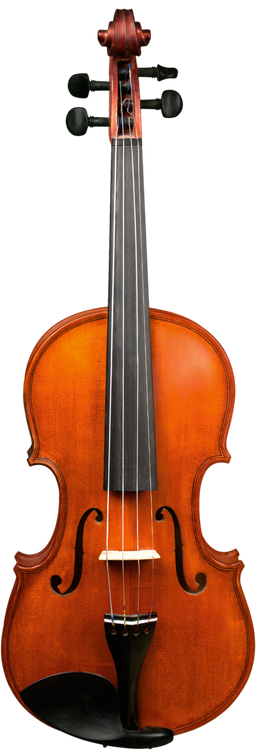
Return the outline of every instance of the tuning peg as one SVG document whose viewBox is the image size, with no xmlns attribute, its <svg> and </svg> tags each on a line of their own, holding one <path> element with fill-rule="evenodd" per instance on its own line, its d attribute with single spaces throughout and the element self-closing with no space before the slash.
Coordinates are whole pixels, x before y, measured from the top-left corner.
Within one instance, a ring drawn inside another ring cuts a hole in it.
<svg viewBox="0 0 256 750">
<path fill-rule="evenodd" d="M 99 91 L 103 90 L 108 91 L 110 87 L 109 82 L 94 81 L 90 81 L 88 74 L 84 73 L 82 74 L 75 74 L 71 76 L 68 82 L 68 89 L 72 96 L 80 98 L 87 98 L 90 91 Z"/>
<path fill-rule="evenodd" d="M 147 68 L 138 68 L 138 73 L 139 77 L 148 77 L 157 78 L 158 82 L 166 79 L 175 78 L 178 76 L 178 70 L 175 68 L 170 68 L 164 67 L 158 64 L 157 67 Z"/>
<path fill-rule="evenodd" d="M 88 117 L 87 111 L 81 107 L 75 107 L 70 110 L 67 115 L 66 120 L 66 124 L 68 129 L 70 133 L 76 136 L 80 136 L 86 134 L 88 127 L 95 127 L 110 126 L 110 118 Z"/>
<path fill-rule="evenodd" d="M 162 115 L 166 118 L 170 118 L 175 117 L 179 115 L 181 111 L 183 106 L 183 102 L 181 97 L 178 92 L 172 90 L 168 90 L 163 92 L 161 99 L 149 100 L 141 100 L 141 109 L 154 109 L 158 110 L 161 109 Z"/>
</svg>

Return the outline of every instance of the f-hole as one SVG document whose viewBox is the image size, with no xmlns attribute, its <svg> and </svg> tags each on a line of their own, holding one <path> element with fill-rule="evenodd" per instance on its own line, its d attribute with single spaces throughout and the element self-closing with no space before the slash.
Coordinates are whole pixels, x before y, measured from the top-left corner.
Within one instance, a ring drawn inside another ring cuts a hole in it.
<svg viewBox="0 0 256 750">
<path fill-rule="evenodd" d="M 62 582 L 62 578 L 57 575 L 53 575 L 50 580 L 51 586 L 55 593 L 61 596 L 66 596 L 72 593 L 76 589 L 79 584 L 81 577 L 82 573 L 83 561 L 83 538 L 84 526 L 86 521 L 88 517 L 93 511 L 97 514 L 95 520 L 96 522 L 101 523 L 103 520 L 103 514 L 99 509 L 95 508 L 91 508 L 86 511 L 82 516 L 79 522 L 76 535 L 75 554 L 74 571 L 72 583 L 69 587 L 66 592 L 62 592 L 58 589 Z"/>
<path fill-rule="evenodd" d="M 163 506 L 157 510 L 155 517 L 157 521 L 162 521 L 164 518 L 162 511 L 166 510 L 172 517 L 174 525 L 175 537 L 175 560 L 177 577 L 180 585 L 184 591 L 190 594 L 195 595 L 199 594 L 205 589 L 207 581 L 206 575 L 203 573 L 196 573 L 195 580 L 198 585 L 196 592 L 190 588 L 186 581 L 184 573 L 183 562 L 183 548 L 182 541 L 181 530 L 178 518 L 175 512 L 171 507 L 167 506 Z"/>
</svg>

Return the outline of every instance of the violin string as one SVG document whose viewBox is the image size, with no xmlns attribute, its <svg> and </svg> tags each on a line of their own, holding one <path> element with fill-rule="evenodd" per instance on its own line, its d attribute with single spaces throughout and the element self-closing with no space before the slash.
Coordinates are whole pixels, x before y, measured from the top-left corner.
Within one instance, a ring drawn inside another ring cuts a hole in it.
<svg viewBox="0 0 256 750">
<path fill-rule="evenodd" d="M 153 512 L 152 480 L 151 449 L 149 418 L 148 378 L 147 355 L 146 323 L 145 300 L 144 277 L 143 250 L 142 231 L 142 219 L 141 196 L 141 172 L 142 166 L 140 156 L 140 146 L 138 137 L 136 132 L 137 143 L 138 165 L 138 184 L 139 206 L 140 232 L 141 265 L 142 289 L 143 320 L 144 336 L 144 349 L 145 369 L 146 391 L 146 400 L 147 422 L 148 444 L 149 477 L 150 489 L 150 506 L 151 528 L 151 538 L 152 552 L 154 548 L 154 535 Z M 151 598 L 151 603 L 148 623 L 150 621 L 153 609 L 154 574 L 154 560 L 152 557 L 152 569 Z"/>
<path fill-rule="evenodd" d="M 123 601 L 124 628 L 126 631 L 126 617 L 125 594 L 125 581 L 124 558 L 124 501 L 125 497 L 124 488 L 124 410 L 124 339 L 125 329 L 124 322 L 125 318 L 124 303 L 125 265 L 125 157 L 124 134 L 123 102 L 122 99 L 122 86 L 120 81 L 121 122 L 122 126 L 122 579 Z"/>
<path fill-rule="evenodd" d="M 137 552 L 139 553 L 139 504 L 138 481 L 138 468 L 139 432 L 139 356 L 138 337 L 139 333 L 138 328 L 138 258 L 137 235 L 136 199 L 135 192 L 135 180 L 134 169 L 133 148 L 131 134 L 130 116 L 128 118 L 131 155 L 132 182 L 133 190 L 133 199 L 134 221 L 135 256 L 135 265 L 136 315 L 136 397 L 136 526 L 137 548 Z M 139 606 L 140 584 L 140 565 L 139 554 L 138 556 L 138 574 L 137 597 L 137 628 L 139 624 Z M 131 67 L 129 67 L 131 98 L 133 100 L 131 74 Z M 135 119 L 133 114 L 133 121 L 136 129 Z"/>
<path fill-rule="evenodd" d="M 111 317 L 110 340 L 110 374 L 109 397 L 109 419 L 108 442 L 108 464 L 107 487 L 107 511 L 106 534 L 106 564 L 108 585 L 110 605 L 112 625 L 114 628 L 114 622 L 110 578 L 108 552 L 109 542 L 109 526 L 110 504 L 110 464 L 111 442 L 111 430 L 112 408 L 112 392 L 113 370 L 113 330 L 114 308 L 114 287 L 115 265 L 116 226 L 116 206 L 117 184 L 117 144 L 118 124 L 117 126 L 115 141 L 114 179 L 114 184 L 113 229 L 112 258 L 112 278 L 111 301 Z"/>
<path fill-rule="evenodd" d="M 110 488 L 110 467 L 112 400 L 113 361 L 113 328 L 114 294 L 115 256 L 116 232 L 116 207 L 117 185 L 117 147 L 118 123 L 117 125 L 115 144 L 114 179 L 113 238 L 112 281 L 110 349 L 110 379 L 109 402 L 109 426 L 107 504 L 106 556 L 106 563 L 112 624 L 114 628 L 114 622 L 108 556 L 109 534 Z M 125 157 L 124 134 L 124 119 L 121 82 L 120 83 L 121 120 L 122 130 L 122 143 L 123 147 L 122 160 L 122 223 L 123 227 L 122 240 L 122 265 L 123 269 L 122 292 L 122 577 L 123 599 L 124 628 L 126 628 L 125 591 L 124 558 L 124 501 L 125 497 L 124 484 L 124 459 L 125 455 L 124 448 L 124 290 L 125 276 L 124 272 L 125 266 Z M 139 368 L 138 327 L 138 251 L 137 228 L 136 201 L 134 159 L 133 152 L 133 144 L 131 135 L 130 114 L 128 105 L 128 121 L 130 142 L 133 198 L 135 244 L 135 277 L 136 299 L 136 390 L 136 522 L 137 552 L 139 550 L 138 463 L 139 439 Z M 145 371 L 148 445 L 150 493 L 152 551 L 154 548 L 153 509 L 152 488 L 151 455 L 149 416 L 147 354 L 145 312 L 145 296 L 143 266 L 141 193 L 141 171 L 140 148 L 135 119 L 133 117 L 135 135 L 137 142 L 138 176 L 139 218 L 140 251 L 141 257 L 142 289 Z M 137 626 L 139 623 L 140 562 L 138 558 Z M 151 605 L 148 623 L 152 616 L 153 603 L 154 562 L 152 558 L 152 582 Z M 131 69 L 129 65 L 131 97 L 132 102 L 132 92 Z"/>
</svg>

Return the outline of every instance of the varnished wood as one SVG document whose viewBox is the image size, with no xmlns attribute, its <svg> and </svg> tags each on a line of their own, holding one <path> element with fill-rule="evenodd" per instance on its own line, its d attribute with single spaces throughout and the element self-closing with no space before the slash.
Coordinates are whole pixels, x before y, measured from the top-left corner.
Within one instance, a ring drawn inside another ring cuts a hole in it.
<svg viewBox="0 0 256 750">
<path fill-rule="evenodd" d="M 110 119 L 109 136 L 111 143 L 114 138 L 118 137 L 118 126 L 117 128 L 119 114 L 118 109 L 118 65 L 123 63 L 125 65 L 130 64 L 131 68 L 131 83 L 132 89 L 131 96 L 133 104 L 133 120 L 134 124 L 132 130 L 133 137 L 142 138 L 142 132 L 140 96 L 139 82 L 136 56 L 141 54 L 140 47 L 148 44 L 152 35 L 149 30 L 142 31 L 140 24 L 134 21 L 133 10 L 117 10 L 115 14 L 113 22 L 110 22 L 108 31 L 98 31 L 98 37 L 99 41 L 102 46 L 106 46 L 110 56 L 109 69 L 110 92 L 109 99 L 109 115 Z M 130 138 L 129 131 L 123 134 L 125 138 Z"/>
<path fill-rule="evenodd" d="M 135 22 L 133 10 L 115 10 L 114 19 L 110 23 L 107 31 L 100 30 L 98 33 L 98 39 L 101 45 L 107 47 L 108 55 L 120 59 L 128 59 L 132 56 L 140 56 L 142 46 L 147 46 L 151 38 L 151 34 L 150 30 L 142 30 L 140 22 Z"/>
<path fill-rule="evenodd" d="M 154 607 L 159 613 L 154 637 L 141 671 L 138 698 L 139 725 L 171 727 L 178 734 L 208 722 L 227 708 L 241 691 L 249 675 L 253 658 L 253 629 L 249 612 L 240 584 L 242 565 L 236 550 L 225 554 L 211 548 L 202 536 L 199 511 L 199 494 L 202 478 L 207 468 L 217 461 L 229 462 L 226 439 L 234 402 L 234 379 L 228 358 L 219 343 L 199 325 L 177 315 L 151 309 L 151 333 L 157 455 L 158 459 L 158 490 L 153 493 L 154 515 L 161 506 L 171 506 L 178 517 L 182 534 L 185 576 L 191 589 L 196 590 L 195 576 L 199 571 L 207 576 L 207 587 L 198 595 L 187 594 L 178 583 L 175 566 L 173 521 L 169 513 L 163 511 L 164 521 L 154 523 L 154 546 L 161 557 L 155 561 Z M 56 325 L 38 342 L 28 363 L 24 392 L 25 406 L 32 442 L 28 464 L 43 464 L 52 470 L 59 485 L 60 499 L 58 519 L 52 538 L 45 549 L 34 555 L 16 554 L 16 581 L 6 615 L 3 640 L 3 663 L 10 686 L 20 701 L 21 690 L 34 681 L 62 671 L 93 671 L 116 683 L 115 668 L 104 635 L 103 613 L 110 610 L 105 565 L 97 559 L 105 546 L 106 520 L 106 493 L 102 488 L 103 463 L 107 311 L 103 308 L 72 316 Z M 94 511 L 89 516 L 84 529 L 84 567 L 79 587 L 67 597 L 58 596 L 51 588 L 50 579 L 56 574 L 62 577 L 61 591 L 67 591 L 73 576 L 75 537 L 79 520 L 87 508 L 99 507 L 103 514 L 103 523 L 96 523 Z M 149 493 L 139 493 L 140 548 L 151 547 Z M 119 493 L 111 493 L 109 548 L 120 549 L 121 517 Z M 125 549 L 136 549 L 135 496 L 129 492 L 125 502 Z M 137 565 L 131 562 L 125 564 L 127 613 L 136 613 Z M 151 599 L 151 562 L 145 560 L 141 565 L 141 611 L 148 611 Z M 122 612 L 121 563 L 111 563 L 111 581 L 114 611 Z"/>
</svg>

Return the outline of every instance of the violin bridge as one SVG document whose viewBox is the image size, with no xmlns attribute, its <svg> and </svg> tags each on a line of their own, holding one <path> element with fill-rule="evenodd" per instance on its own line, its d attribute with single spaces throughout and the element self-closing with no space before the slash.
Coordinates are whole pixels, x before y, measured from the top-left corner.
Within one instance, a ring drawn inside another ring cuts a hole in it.
<svg viewBox="0 0 256 750">
<path fill-rule="evenodd" d="M 102 551 L 98 559 L 106 561 L 107 558 L 109 562 L 114 561 L 126 561 L 149 560 L 161 558 L 160 557 L 156 550 L 148 549 L 144 549 L 142 550 L 126 550 L 123 552 L 119 550 L 109 550 L 107 556 L 106 550 Z"/>
</svg>

